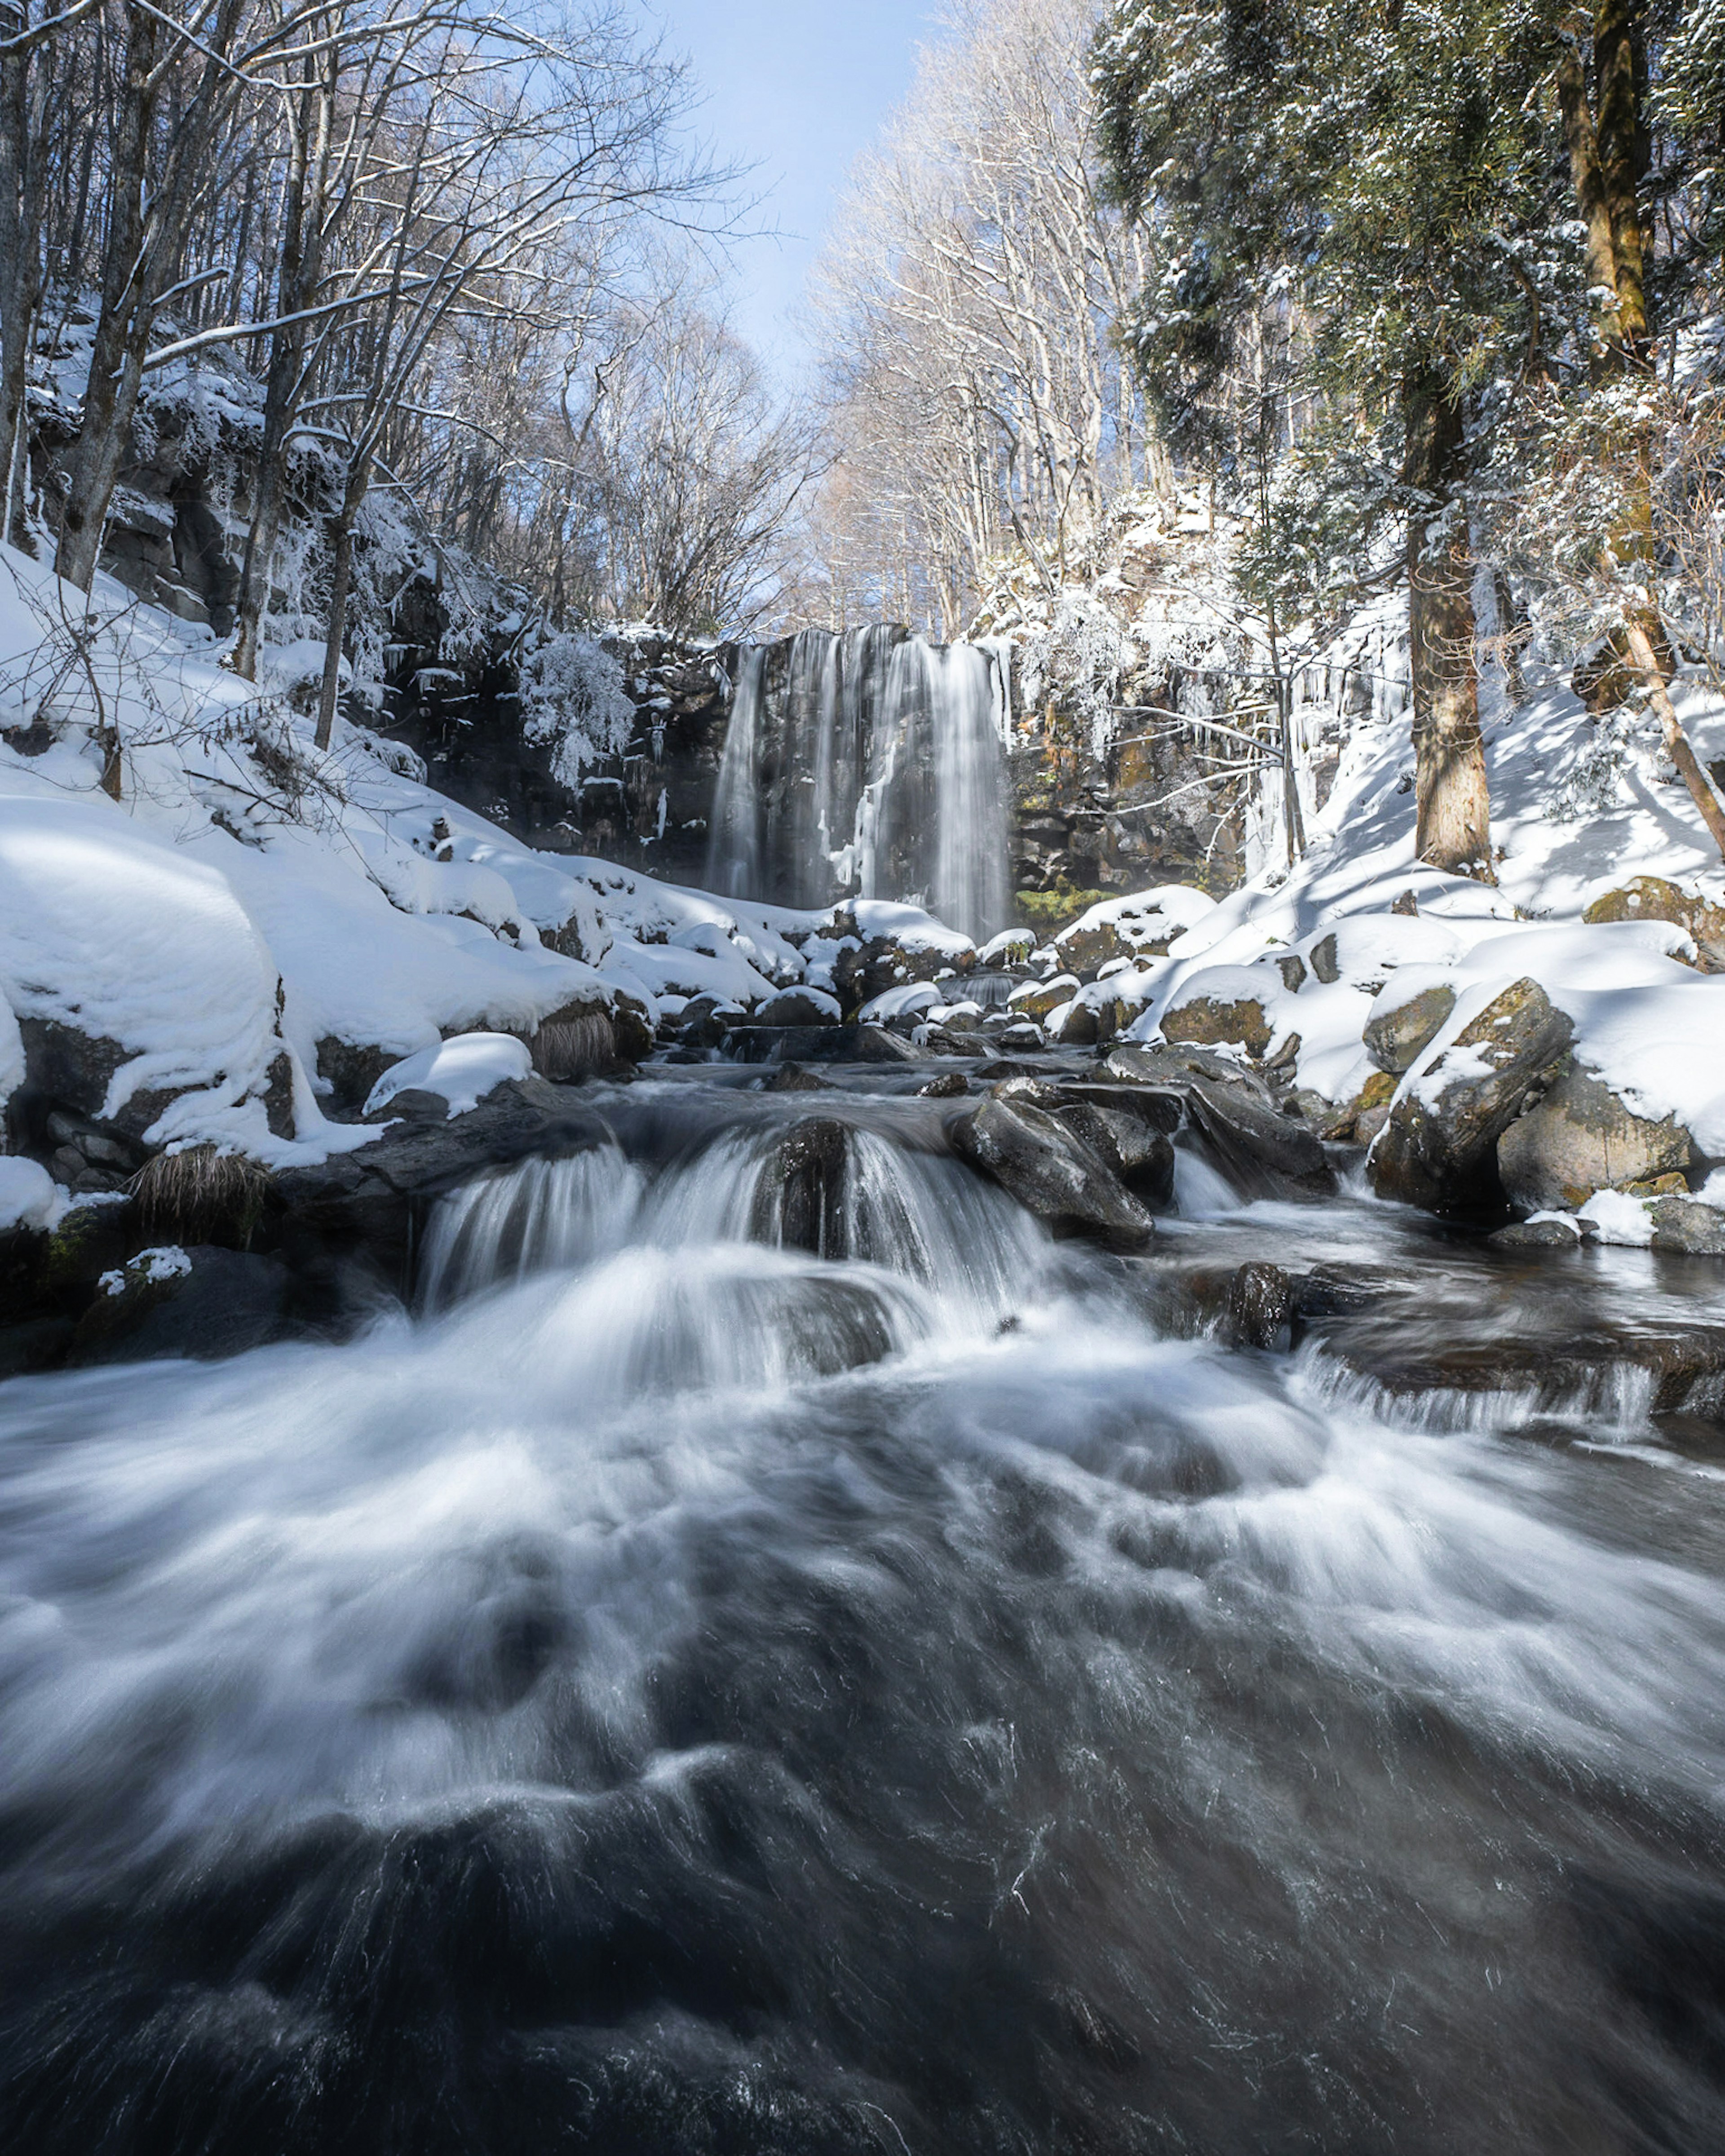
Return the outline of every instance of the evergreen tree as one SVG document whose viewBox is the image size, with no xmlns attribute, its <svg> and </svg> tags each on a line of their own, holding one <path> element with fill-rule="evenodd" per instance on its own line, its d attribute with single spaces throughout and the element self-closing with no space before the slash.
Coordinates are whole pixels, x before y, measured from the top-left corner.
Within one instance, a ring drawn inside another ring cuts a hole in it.
<svg viewBox="0 0 1725 2156">
<path fill-rule="evenodd" d="M 1554 27 L 1540 8 L 1516 0 L 1391 0 L 1375 8 L 1322 0 L 1189 8 L 1163 0 L 1120 0 L 1098 43 L 1097 75 L 1106 147 L 1127 202 L 1161 228 L 1168 271 L 1126 336 L 1173 438 L 1193 446 L 1202 441 L 1250 326 L 1268 305 L 1297 304 L 1306 326 L 1303 385 L 1322 399 L 1324 454 L 1345 445 L 1354 487 L 1345 500 L 1358 562 L 1364 566 L 1392 516 L 1405 521 L 1420 856 L 1441 866 L 1490 877 L 1489 803 L 1478 719 L 1468 484 L 1506 382 L 1527 373 L 1574 322 L 1584 289 L 1566 172 L 1540 94 L 1552 79 Z"/>
</svg>

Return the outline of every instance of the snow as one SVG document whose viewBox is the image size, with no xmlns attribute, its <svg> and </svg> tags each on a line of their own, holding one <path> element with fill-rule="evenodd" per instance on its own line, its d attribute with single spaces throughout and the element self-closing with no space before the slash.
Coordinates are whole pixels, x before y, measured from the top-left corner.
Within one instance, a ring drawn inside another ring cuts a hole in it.
<svg viewBox="0 0 1725 2156">
<path fill-rule="evenodd" d="M 1216 909 L 1217 902 L 1206 893 L 1191 886 L 1172 883 L 1098 901 L 1066 927 L 1055 938 L 1057 947 L 1094 930 L 1112 928 L 1126 943 L 1136 945 L 1167 939 L 1172 931 L 1195 929 Z"/>
<path fill-rule="evenodd" d="M 977 948 L 971 938 L 957 930 L 948 928 L 923 908 L 909 903 L 861 898 L 852 902 L 849 909 L 857 924 L 858 932 L 865 941 L 888 941 L 907 951 L 933 951 L 957 958 L 973 957 Z"/>
<path fill-rule="evenodd" d="M 33 1161 L 14 1156 L 0 1156 L 0 1232 L 21 1227 L 39 1229 L 52 1225 L 64 1205 L 62 1196 L 46 1169 Z"/>
<path fill-rule="evenodd" d="M 1580 1209 L 1577 1219 L 1593 1224 L 1599 1240 L 1609 1244 L 1644 1247 L 1652 1242 L 1653 1225 L 1650 1211 L 1644 1201 L 1622 1191 L 1602 1190 L 1595 1193 Z"/>
<path fill-rule="evenodd" d="M 188 1276 L 193 1268 L 187 1253 L 178 1246 L 157 1246 L 145 1250 L 129 1260 L 125 1267 L 104 1272 L 98 1280 L 99 1291 L 110 1297 L 120 1296 L 129 1286 L 157 1285 L 175 1278 Z"/>
<path fill-rule="evenodd" d="M 466 1111 L 501 1084 L 529 1075 L 532 1060 L 526 1044 L 514 1036 L 490 1032 L 461 1034 L 403 1059 L 381 1074 L 364 1106 L 365 1116 L 376 1115 L 404 1091 L 418 1090 L 443 1096 L 446 1103 L 446 1116 Z"/>
<path fill-rule="evenodd" d="M 60 1021 L 129 1051 L 110 1081 L 99 1113 L 112 1117 L 141 1090 L 200 1089 L 200 1103 L 175 1103 L 148 1132 L 153 1142 L 185 1133 L 200 1111 L 228 1109 L 267 1086 L 270 1065 L 283 1046 L 275 1029 L 276 970 L 270 950 L 224 878 L 197 860 L 149 837 L 105 798 L 58 801 L 0 798 L 0 990 L 17 1015 Z"/>
<path fill-rule="evenodd" d="M 897 1018 L 923 1012 L 942 1005 L 943 1000 L 940 989 L 932 983 L 920 982 L 896 985 L 869 1000 L 858 1013 L 861 1023 L 884 1023 Z"/>
</svg>

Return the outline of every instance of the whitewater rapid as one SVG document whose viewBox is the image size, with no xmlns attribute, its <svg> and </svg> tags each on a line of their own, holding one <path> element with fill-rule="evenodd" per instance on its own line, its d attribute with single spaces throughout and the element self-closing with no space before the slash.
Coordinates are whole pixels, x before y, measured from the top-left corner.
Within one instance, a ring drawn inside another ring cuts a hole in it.
<svg viewBox="0 0 1725 2156">
<path fill-rule="evenodd" d="M 691 1090 L 652 1147 L 638 1106 L 611 1148 L 511 1171 L 449 1199 L 427 1229 L 416 1304 L 351 1345 L 18 1381 L 0 1389 L 0 2114 L 20 2151 L 696 2150 L 1584 2152 L 1723 2146 L 1725 1598 L 1721 1480 L 1640 1446 L 1560 1450 L 1461 1412 L 1420 1428 L 1322 1354 L 1238 1353 L 1160 1322 L 1155 1266 L 1052 1242 L 892 1102 L 856 1107 L 840 1250 L 777 1247 L 760 1173 L 786 1122 Z M 1216 1236 L 1271 1255 L 1389 1235 L 1361 1206 L 1237 1209 Z"/>
</svg>

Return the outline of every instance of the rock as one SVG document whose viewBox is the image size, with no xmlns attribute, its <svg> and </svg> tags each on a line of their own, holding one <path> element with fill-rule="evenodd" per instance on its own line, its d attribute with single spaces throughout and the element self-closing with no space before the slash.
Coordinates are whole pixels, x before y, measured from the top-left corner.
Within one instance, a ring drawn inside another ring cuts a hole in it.
<svg viewBox="0 0 1725 2156">
<path fill-rule="evenodd" d="M 790 1061 L 774 1065 L 773 1075 L 763 1083 L 762 1091 L 771 1093 L 823 1090 L 836 1090 L 830 1082 L 799 1063 Z"/>
<path fill-rule="evenodd" d="M 70 1364 L 103 1363 L 180 1357 L 211 1360 L 294 1337 L 305 1330 L 292 1314 L 294 1285 L 289 1269 L 276 1259 L 199 1245 L 182 1254 L 186 1269 L 169 1270 L 151 1264 L 150 1252 L 124 1267 L 119 1292 L 99 1292 L 80 1321 L 66 1350 Z"/>
<path fill-rule="evenodd" d="M 1179 1129 L 1184 1119 L 1184 1096 L 1173 1087 L 1142 1086 L 1104 1081 L 1065 1081 L 1057 1088 L 1056 1097 L 1060 1102 L 1083 1101 L 1105 1110 L 1126 1114 L 1147 1124 L 1151 1129 L 1170 1136 Z"/>
<path fill-rule="evenodd" d="M 1454 933 L 1437 920 L 1399 916 L 1392 913 L 1367 912 L 1343 918 L 1308 947 L 1307 956 L 1318 980 L 1327 985 L 1345 981 L 1368 993 L 1377 994 L 1399 968 L 1416 965 L 1428 968 L 1450 964 L 1460 957 L 1461 947 Z"/>
<path fill-rule="evenodd" d="M 848 1224 L 849 1136 L 845 1125 L 832 1118 L 817 1116 L 793 1124 L 778 1141 L 759 1172 L 752 1201 L 749 1229 L 750 1240 L 774 1246 L 803 1250 L 823 1257 L 850 1255 Z"/>
<path fill-rule="evenodd" d="M 1189 1082 L 1186 1097 L 1189 1123 L 1216 1167 L 1244 1198 L 1330 1195 L 1336 1182 L 1319 1137 L 1307 1127 L 1281 1114 L 1266 1093 L 1196 1078 Z"/>
<path fill-rule="evenodd" d="M 1213 1045 L 1222 1042 L 1238 1043 L 1254 1058 L 1261 1059 L 1269 1050 L 1272 1031 L 1254 977 L 1245 967 L 1209 968 L 1194 975 L 1179 993 L 1178 1002 L 1162 1013 L 1161 1032 L 1168 1042 Z"/>
<path fill-rule="evenodd" d="M 1132 1083 L 1157 1086 L 1179 1086 L 1194 1077 L 1251 1091 L 1268 1101 L 1270 1096 L 1260 1079 L 1233 1059 L 1210 1053 L 1198 1045 L 1126 1043 L 1111 1050 L 1103 1066 L 1111 1075 Z"/>
<path fill-rule="evenodd" d="M 782 989 L 757 1006 L 747 1023 L 777 1026 L 827 1026 L 839 1024 L 842 1016 L 835 999 L 820 992 L 798 986 Z"/>
<path fill-rule="evenodd" d="M 1152 1120 L 1131 1110 L 1086 1100 L 1065 1099 L 1051 1111 L 1135 1194 L 1153 1206 L 1164 1209 L 1173 1202 L 1175 1152 L 1169 1137 Z"/>
<path fill-rule="evenodd" d="M 386 1275 L 404 1276 L 418 1208 L 487 1167 L 506 1164 L 532 1155 L 569 1154 L 608 1142 L 607 1129 L 573 1092 L 536 1075 L 505 1081 L 459 1117 L 446 1117 L 440 1099 L 434 1119 L 403 1121 L 380 1130 L 375 1142 L 312 1166 L 281 1170 L 275 1178 L 282 1245 L 292 1255 L 305 1250 L 341 1253 L 363 1246 L 373 1255 Z"/>
<path fill-rule="evenodd" d="M 1307 978 L 1307 968 L 1303 960 L 1295 952 L 1277 957 L 1274 962 L 1285 987 L 1290 993 L 1297 993 L 1303 987 Z"/>
<path fill-rule="evenodd" d="M 1725 909 L 1661 877 L 1640 876 L 1601 896 L 1588 907 L 1582 918 L 1589 924 L 1642 919 L 1664 921 L 1680 926 L 1691 936 L 1697 947 L 1702 971 L 1725 971 Z"/>
<path fill-rule="evenodd" d="M 1062 973 L 1045 982 L 1026 983 L 1011 993 L 1007 1007 L 1012 1014 L 1041 1024 L 1055 1010 L 1076 997 L 1081 984 L 1075 973 Z"/>
<path fill-rule="evenodd" d="M 1399 1081 L 1393 1075 L 1375 1070 L 1354 1096 L 1343 1103 L 1332 1103 L 1319 1095 L 1301 1091 L 1289 1098 L 1301 1109 L 1322 1139 L 1368 1144 L 1386 1118 Z"/>
<path fill-rule="evenodd" d="M 1017 1053 L 1034 1052 L 1046 1045 L 1040 1028 L 1030 1021 L 1014 1022 L 995 1035 L 995 1045 L 1001 1049 Z"/>
<path fill-rule="evenodd" d="M 1725 1256 L 1725 1212 L 1692 1199 L 1670 1195 L 1659 1200 L 1653 1208 L 1651 1247 L 1656 1250 Z"/>
<path fill-rule="evenodd" d="M 1136 963 L 1165 954 L 1173 941 L 1213 909 L 1214 901 L 1193 886 L 1163 885 L 1123 897 L 1103 900 L 1056 934 L 1054 945 L 1063 967 L 1092 978 L 1104 967 L 1122 958 Z"/>
<path fill-rule="evenodd" d="M 1281 1267 L 1265 1262 L 1248 1262 L 1239 1266 L 1229 1286 L 1225 1322 L 1228 1336 L 1236 1346 L 1262 1349 L 1285 1348 L 1290 1342 L 1296 1303 L 1295 1283 Z"/>
<path fill-rule="evenodd" d="M 741 1006 L 708 994 L 702 994 L 689 1000 L 676 1022 L 677 1036 L 685 1045 L 700 1051 L 720 1048 L 731 1028 L 747 1018 Z"/>
<path fill-rule="evenodd" d="M 1453 983 L 1443 982 L 1429 983 L 1398 1004 L 1393 1000 L 1393 990 L 1386 989 L 1368 1016 L 1362 1035 L 1368 1055 L 1380 1072 L 1399 1075 L 1410 1068 L 1451 1016 L 1456 996 Z M 1378 1004 L 1387 1002 L 1389 1008 L 1379 1009 Z"/>
<path fill-rule="evenodd" d="M 953 1150 L 992 1178 L 1058 1235 L 1093 1235 L 1116 1248 L 1137 1249 L 1149 1240 L 1154 1230 L 1151 1217 L 1138 1199 L 1125 1188 L 1110 1164 L 1051 1113 L 1026 1099 L 996 1096 L 952 1127 Z"/>
<path fill-rule="evenodd" d="M 1368 1158 L 1368 1173 L 1378 1195 L 1443 1213 L 1487 1210 L 1502 1203 L 1497 1161 L 1497 1142 L 1515 1117 L 1532 1088 L 1554 1070 L 1568 1051 L 1573 1031 L 1568 1017 L 1553 1008 L 1539 983 L 1523 977 L 1496 997 L 1400 1095 Z"/>
<path fill-rule="evenodd" d="M 869 1024 L 858 1027 L 854 1053 L 857 1060 L 873 1062 L 911 1062 L 922 1060 L 919 1050 L 884 1026 Z"/>
<path fill-rule="evenodd" d="M 1562 1248 L 1572 1250 L 1579 1247 L 1584 1238 L 1579 1227 L 1571 1221 L 1548 1219 L 1531 1221 L 1515 1222 L 1491 1234 L 1486 1240 L 1492 1246 L 1505 1249 Z"/>
<path fill-rule="evenodd" d="M 1634 1115 L 1598 1075 L 1574 1069 L 1557 1081 L 1538 1101 L 1505 1128 L 1497 1145 L 1497 1170 L 1505 1192 L 1514 1206 L 1529 1212 L 1578 1209 L 1598 1190 L 1660 1178 L 1687 1167 L 1692 1152 L 1688 1132 L 1670 1117 L 1654 1122 Z"/>
<path fill-rule="evenodd" d="M 101 1115 L 110 1082 L 120 1066 L 133 1060 L 132 1053 L 112 1039 L 86 1034 L 61 1020 L 19 1015 L 17 1024 L 24 1050 L 25 1086 L 44 1101 L 74 1112 L 80 1127 L 100 1130 L 126 1140 L 138 1142 L 185 1087 L 137 1091 L 110 1118 Z"/>
<path fill-rule="evenodd" d="M 102 1274 L 123 1265 L 131 1249 L 131 1209 L 126 1204 L 101 1204 L 69 1208 L 49 1235 L 39 1276 L 39 1295 L 43 1304 L 74 1313 L 82 1309 Z"/>
<path fill-rule="evenodd" d="M 328 1036 L 317 1040 L 316 1050 L 317 1076 L 330 1084 L 332 1106 L 356 1112 L 362 1107 L 385 1070 L 400 1058 L 398 1054 L 372 1044 L 354 1044 Z"/>
<path fill-rule="evenodd" d="M 977 958 L 974 947 L 960 945 L 955 938 L 934 938 L 927 942 L 901 942 L 891 937 L 860 938 L 854 919 L 841 908 L 829 934 L 843 943 L 848 936 L 857 940 L 840 949 L 833 966 L 833 986 L 845 1012 L 853 1015 L 865 1004 L 890 989 L 915 981 L 932 981 L 938 976 L 969 970 Z"/>
<path fill-rule="evenodd" d="M 921 1096 L 936 1098 L 955 1097 L 968 1095 L 970 1083 L 964 1075 L 955 1071 L 943 1073 L 916 1087 L 916 1091 Z"/>
</svg>

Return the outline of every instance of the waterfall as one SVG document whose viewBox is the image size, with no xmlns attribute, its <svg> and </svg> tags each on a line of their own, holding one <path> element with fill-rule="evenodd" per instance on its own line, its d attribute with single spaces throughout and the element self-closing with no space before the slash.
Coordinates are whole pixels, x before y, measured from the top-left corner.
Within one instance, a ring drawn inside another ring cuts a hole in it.
<svg viewBox="0 0 1725 2156">
<path fill-rule="evenodd" d="M 975 937 L 1004 926 L 1009 906 L 1003 654 L 995 648 L 958 643 L 942 646 L 880 625 L 840 634 L 807 629 L 778 644 L 746 649 L 737 664 L 731 720 L 715 798 L 707 878 L 713 890 L 809 908 L 848 896 L 911 899 Z"/>
</svg>

